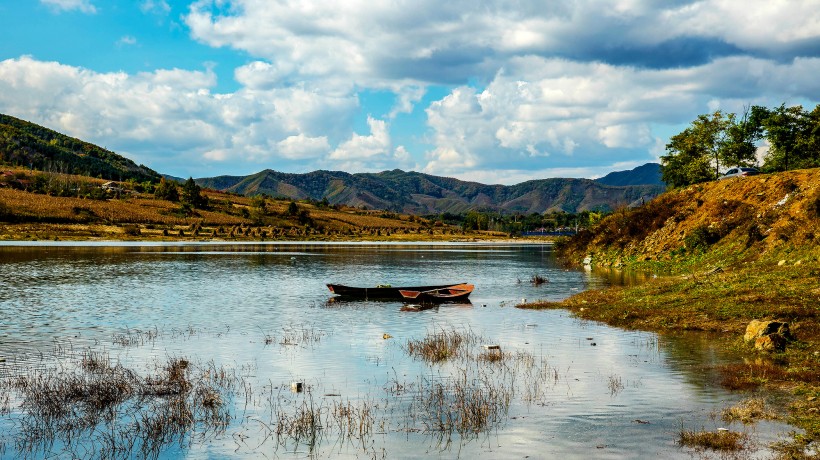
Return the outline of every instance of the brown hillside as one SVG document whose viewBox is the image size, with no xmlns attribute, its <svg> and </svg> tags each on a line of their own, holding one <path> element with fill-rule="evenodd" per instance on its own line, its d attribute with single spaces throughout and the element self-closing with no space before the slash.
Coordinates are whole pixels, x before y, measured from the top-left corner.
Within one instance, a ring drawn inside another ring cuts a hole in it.
<svg viewBox="0 0 820 460">
<path fill-rule="evenodd" d="M 595 265 L 617 265 L 630 261 L 673 260 L 680 255 L 707 254 L 707 257 L 741 260 L 753 260 L 769 256 L 778 256 L 798 248 L 812 248 L 820 238 L 820 169 L 811 169 L 710 182 L 668 192 L 638 208 L 629 210 L 623 209 L 609 216 L 593 229 L 581 233 L 564 244 L 561 250 L 565 257 L 576 263 L 592 254 Z"/>
</svg>

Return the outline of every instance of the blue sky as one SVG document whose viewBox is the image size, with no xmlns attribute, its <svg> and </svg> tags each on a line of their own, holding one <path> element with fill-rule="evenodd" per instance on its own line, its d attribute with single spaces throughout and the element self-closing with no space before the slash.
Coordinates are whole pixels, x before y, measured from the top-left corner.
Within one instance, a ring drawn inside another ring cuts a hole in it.
<svg viewBox="0 0 820 460">
<path fill-rule="evenodd" d="M 820 93 L 820 1 L 724 0 L 577 0 L 572 2 L 514 1 L 347 0 L 343 2 L 308 0 L 132 0 L 0 0 L 0 111 L 103 146 L 163 173 L 186 177 L 250 174 L 268 168 L 291 173 L 320 169 L 371 172 L 397 168 L 484 182 L 509 184 L 549 177 L 595 177 L 658 160 L 668 139 L 700 114 L 719 109 L 737 113 L 750 104 L 816 106 Z"/>
</svg>

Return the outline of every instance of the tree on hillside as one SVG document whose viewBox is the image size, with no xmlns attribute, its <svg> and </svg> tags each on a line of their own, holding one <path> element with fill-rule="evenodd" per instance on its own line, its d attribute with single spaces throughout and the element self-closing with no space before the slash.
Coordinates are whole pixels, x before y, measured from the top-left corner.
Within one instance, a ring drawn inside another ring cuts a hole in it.
<svg viewBox="0 0 820 460">
<path fill-rule="evenodd" d="M 725 114 L 719 110 L 709 115 L 701 115 L 682 132 L 670 138 L 670 142 L 666 145 L 667 155 L 661 156 L 661 171 L 664 182 L 677 187 L 713 180 L 719 176 L 721 168 L 726 165 L 739 166 L 748 165 L 754 163 L 756 147 L 755 143 L 760 137 L 760 118 L 745 114 L 739 122 L 735 114 Z"/>
<path fill-rule="evenodd" d="M 763 122 L 767 115 L 766 109 L 758 106 L 746 108 L 741 118 L 737 120 L 735 114 L 729 114 L 731 122 L 726 129 L 726 135 L 722 146 L 720 155 L 725 166 L 753 166 L 756 162 L 757 143 L 763 138 L 764 131 Z"/>
<path fill-rule="evenodd" d="M 801 105 L 790 107 L 783 105 L 767 112 L 767 117 L 762 121 L 770 147 L 764 165 L 765 169 L 771 171 L 782 171 L 799 168 L 810 168 L 820 166 L 820 104 L 811 112 L 806 112 Z"/>
<path fill-rule="evenodd" d="M 179 194 L 178 189 L 176 183 L 170 181 L 166 181 L 163 177 L 155 188 L 154 193 L 155 198 L 175 202 L 179 201 Z"/>
<path fill-rule="evenodd" d="M 195 182 L 191 177 L 183 184 L 181 197 L 181 201 L 185 204 L 191 206 L 192 208 L 203 209 L 207 206 L 208 202 L 207 197 L 204 197 L 201 193 L 201 187 L 195 183 Z"/>
</svg>

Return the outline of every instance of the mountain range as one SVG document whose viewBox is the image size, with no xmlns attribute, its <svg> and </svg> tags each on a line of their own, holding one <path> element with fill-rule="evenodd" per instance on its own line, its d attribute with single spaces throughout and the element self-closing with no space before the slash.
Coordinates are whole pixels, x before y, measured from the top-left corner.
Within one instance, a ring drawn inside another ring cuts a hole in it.
<svg viewBox="0 0 820 460">
<path fill-rule="evenodd" d="M 462 213 L 472 210 L 530 214 L 554 211 L 577 212 L 587 210 L 600 210 L 609 211 L 642 199 L 648 200 L 664 191 L 666 187 L 657 181 L 647 184 L 609 185 L 605 181 L 617 181 L 623 184 L 629 183 L 629 172 L 614 173 L 599 180 L 563 178 L 533 180 L 510 186 L 484 184 L 396 169 L 377 173 L 350 173 L 335 171 L 318 171 L 302 174 L 293 174 L 267 170 L 247 176 L 224 176 L 196 179 L 197 183 L 204 187 L 245 195 L 267 194 L 271 196 L 298 199 L 326 200 L 331 204 L 341 204 L 372 209 L 384 209 L 415 214 Z M 636 176 L 637 180 L 647 180 L 647 171 L 658 168 L 657 163 L 642 166 Z"/>
<path fill-rule="evenodd" d="M 329 203 L 418 214 L 463 213 L 474 210 L 508 213 L 540 213 L 554 211 L 577 212 L 587 210 L 610 211 L 637 201 L 650 199 L 664 191 L 665 187 L 660 181 L 659 165 L 650 163 L 634 170 L 612 173 L 598 180 L 566 178 L 533 180 L 510 186 L 484 184 L 414 172 L 395 170 L 376 173 L 351 173 L 321 170 L 303 174 L 295 174 L 266 170 L 247 176 L 223 176 L 195 179 L 199 186 L 249 196 L 263 194 L 278 198 L 324 200 Z M 0 161 L 63 173 L 86 175 L 113 180 L 157 181 L 161 174 L 108 150 L 23 120 L 0 114 Z"/>
</svg>

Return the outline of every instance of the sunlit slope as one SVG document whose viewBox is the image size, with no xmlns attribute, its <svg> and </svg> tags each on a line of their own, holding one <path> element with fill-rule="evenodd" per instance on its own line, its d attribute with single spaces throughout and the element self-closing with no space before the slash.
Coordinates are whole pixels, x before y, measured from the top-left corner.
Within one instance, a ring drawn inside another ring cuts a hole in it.
<svg viewBox="0 0 820 460">
<path fill-rule="evenodd" d="M 603 220 L 599 225 L 567 242 L 563 249 L 565 255 L 577 262 L 592 254 L 595 263 L 604 265 L 646 260 L 664 261 L 693 256 L 718 260 L 755 260 L 765 256 L 780 257 L 785 253 L 796 251 L 811 253 L 820 241 L 820 169 L 808 169 L 765 175 L 716 181 L 691 186 L 667 192 L 641 207 L 617 212 Z"/>
</svg>

